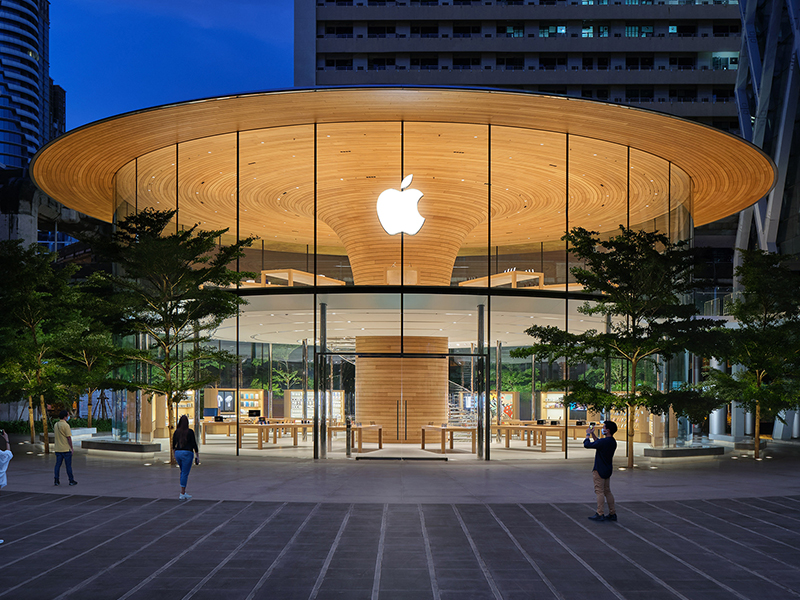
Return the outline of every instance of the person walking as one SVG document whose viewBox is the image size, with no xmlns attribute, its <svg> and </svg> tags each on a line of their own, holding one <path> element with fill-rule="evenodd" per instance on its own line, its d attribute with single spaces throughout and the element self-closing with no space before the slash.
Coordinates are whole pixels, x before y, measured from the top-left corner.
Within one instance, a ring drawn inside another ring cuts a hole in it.
<svg viewBox="0 0 800 600">
<path fill-rule="evenodd" d="M 601 522 L 606 520 L 611 521 L 618 521 L 615 509 L 615 500 L 610 488 L 610 478 L 613 472 L 613 458 L 617 445 L 614 435 L 617 430 L 617 424 L 607 419 L 603 424 L 602 432 L 603 437 L 599 438 L 595 435 L 593 426 L 587 428 L 584 444 L 585 448 L 595 449 L 595 459 L 592 473 L 597 503 L 597 512 L 588 518 L 594 521 Z M 604 516 L 604 506 L 607 501 L 609 509 L 609 515 Z"/>
<path fill-rule="evenodd" d="M 78 485 L 73 476 L 72 466 L 73 446 L 71 434 L 71 429 L 68 424 L 69 414 L 65 409 L 59 412 L 59 420 L 54 427 L 54 431 L 56 462 L 54 472 L 54 486 L 60 485 L 60 472 L 62 461 L 66 466 L 66 470 L 70 486 Z"/>
<path fill-rule="evenodd" d="M 179 418 L 178 424 L 174 433 L 172 442 L 175 458 L 180 467 L 180 482 L 181 492 L 178 500 L 189 500 L 192 496 L 186 493 L 186 487 L 190 470 L 191 470 L 193 455 L 195 464 L 199 464 L 199 450 L 193 430 L 189 428 L 188 416 L 184 415 Z"/>
<path fill-rule="evenodd" d="M 8 436 L 4 430 L 0 430 L 0 490 L 7 485 L 7 478 L 6 474 L 8 465 L 13 456 Z M 5 541 L 0 539 L 0 545 Z"/>
<path fill-rule="evenodd" d="M 6 474 L 9 463 L 13 456 L 8 436 L 4 430 L 0 430 L 0 490 L 7 485 L 7 476 Z M 4 540 L 0 539 L 0 544 L 3 544 Z"/>
</svg>

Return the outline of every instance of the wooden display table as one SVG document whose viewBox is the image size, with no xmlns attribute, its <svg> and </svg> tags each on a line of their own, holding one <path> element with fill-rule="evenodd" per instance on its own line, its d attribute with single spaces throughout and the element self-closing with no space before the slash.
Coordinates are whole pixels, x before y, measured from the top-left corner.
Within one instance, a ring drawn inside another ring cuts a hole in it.
<svg viewBox="0 0 800 600">
<path fill-rule="evenodd" d="M 276 422 L 258 423 L 243 423 L 239 425 L 239 446 L 241 449 L 244 439 L 244 433 L 248 431 L 256 431 L 258 438 L 258 450 L 263 449 L 263 443 L 269 440 L 269 433 L 272 429 L 273 437 L 273 443 L 277 444 L 279 432 L 288 430 L 291 431 L 293 446 L 298 446 L 298 433 L 301 429 L 304 430 L 314 427 L 312 423 L 303 423 L 287 422 L 280 420 Z"/>
<path fill-rule="evenodd" d="M 517 288 L 519 283 L 536 279 L 538 288 L 542 290 L 544 283 L 544 273 L 536 272 L 514 271 L 509 271 L 502 273 L 494 274 L 489 277 L 486 276 L 459 282 L 458 286 L 467 287 L 497 287 L 505 285 L 509 285 L 513 288 Z"/>
<path fill-rule="evenodd" d="M 493 432 L 499 431 L 501 435 L 505 430 L 505 447 L 510 449 L 510 438 L 513 433 L 519 433 L 522 438 L 527 434 L 527 446 L 535 445 L 539 444 L 542 452 L 546 452 L 547 435 L 557 435 L 561 441 L 562 451 L 566 451 L 565 427 L 561 425 L 514 424 L 504 424 L 499 425 L 492 425 L 491 428 Z M 567 427 L 572 435 L 576 440 L 579 429 L 583 435 L 588 426 L 584 425 L 569 425 Z M 602 428 L 602 425 L 596 425 L 595 430 Z"/>
<path fill-rule="evenodd" d="M 206 434 L 221 433 L 226 433 L 228 437 L 236 430 L 236 421 L 233 420 L 219 422 L 213 421 L 202 421 L 202 443 L 206 444 Z"/>
<path fill-rule="evenodd" d="M 382 450 L 382 442 L 383 434 L 381 425 L 371 424 L 373 425 L 351 425 L 351 431 L 357 431 L 357 441 L 358 453 L 363 453 L 363 431 L 378 431 L 378 448 Z M 332 437 L 334 432 L 346 432 L 346 425 L 329 425 L 327 428 L 328 450 L 332 450 Z"/>
<path fill-rule="evenodd" d="M 421 447 L 424 451 L 426 442 L 426 431 L 440 433 L 441 437 L 441 450 L 442 454 L 446 454 L 446 441 L 447 435 L 449 432 L 450 449 L 454 449 L 454 433 L 459 432 L 470 432 L 472 441 L 472 453 L 476 453 L 476 441 L 477 427 L 449 426 L 424 425 L 421 431 Z"/>
</svg>

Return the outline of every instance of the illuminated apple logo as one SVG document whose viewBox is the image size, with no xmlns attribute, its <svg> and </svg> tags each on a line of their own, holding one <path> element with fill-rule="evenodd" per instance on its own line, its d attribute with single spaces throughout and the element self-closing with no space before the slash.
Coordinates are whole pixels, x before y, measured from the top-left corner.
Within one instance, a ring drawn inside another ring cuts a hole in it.
<svg viewBox="0 0 800 600">
<path fill-rule="evenodd" d="M 401 190 L 389 189 L 382 192 L 379 196 L 377 202 L 377 210 L 379 221 L 387 234 L 392 235 L 402 232 L 413 235 L 419 231 L 425 220 L 419 213 L 417 204 L 424 194 L 417 189 L 405 189 L 411 184 L 413 175 L 409 175 L 401 181 Z"/>
</svg>

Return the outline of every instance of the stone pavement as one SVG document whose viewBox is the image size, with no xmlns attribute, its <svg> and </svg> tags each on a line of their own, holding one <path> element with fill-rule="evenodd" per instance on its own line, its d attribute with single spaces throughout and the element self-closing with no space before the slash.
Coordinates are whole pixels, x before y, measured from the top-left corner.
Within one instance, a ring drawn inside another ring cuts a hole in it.
<svg viewBox="0 0 800 600">
<path fill-rule="evenodd" d="M 189 478 L 190 501 L 178 501 L 177 470 L 160 463 L 92 457 L 76 452 L 74 467 L 78 486 L 52 487 L 53 457 L 27 455 L 16 445 L 0 507 L 0 599 L 215 599 L 498 599 L 728 599 L 800 598 L 800 457 L 792 446 L 769 450 L 772 459 L 756 462 L 744 455 L 658 467 L 637 458 L 638 470 L 615 472 L 611 482 L 618 501 L 619 522 L 592 523 L 585 518 L 594 511 L 588 460 L 441 463 L 289 460 L 207 455 Z"/>
</svg>

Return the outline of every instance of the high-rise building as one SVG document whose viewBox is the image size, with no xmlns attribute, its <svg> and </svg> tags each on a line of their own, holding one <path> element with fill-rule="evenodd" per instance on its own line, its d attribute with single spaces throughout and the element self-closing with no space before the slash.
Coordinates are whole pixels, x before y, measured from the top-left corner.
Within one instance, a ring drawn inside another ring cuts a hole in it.
<svg viewBox="0 0 800 600">
<path fill-rule="evenodd" d="M 41 146 L 52 137 L 50 118 L 51 96 L 49 70 L 49 2 L 45 0 L 4 0 L 0 5 L 0 101 L 0 164 L 5 168 L 26 168 L 29 160 Z"/>
<path fill-rule="evenodd" d="M 800 124 L 797 119 L 800 99 L 800 9 L 796 2 L 787 1 L 743 0 L 741 7 L 744 34 L 742 40 L 742 67 L 738 75 L 736 91 L 743 136 L 761 148 L 772 157 L 778 168 L 777 182 L 770 194 L 740 214 L 737 247 L 757 246 L 763 249 L 788 254 L 800 254 Z"/>
<path fill-rule="evenodd" d="M 738 5 L 725 0 L 295 0 L 295 85 L 299 87 L 389 84 L 475 86 L 518 89 L 595 99 L 652 109 L 695 120 L 729 131 L 739 131 L 734 92 L 740 47 L 741 28 Z"/>
<path fill-rule="evenodd" d="M 65 132 L 66 108 L 66 94 L 60 86 L 54 85 L 49 73 L 49 0 L 1 0 L 0 8 L 0 239 L 21 239 L 28 243 L 36 242 L 42 220 L 47 230 L 64 217 L 60 205 L 37 192 L 27 177 L 28 164 L 38 149 L 52 139 Z M 66 219 L 76 221 L 76 215 L 70 210 Z"/>
</svg>

